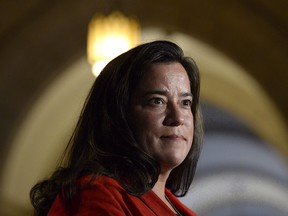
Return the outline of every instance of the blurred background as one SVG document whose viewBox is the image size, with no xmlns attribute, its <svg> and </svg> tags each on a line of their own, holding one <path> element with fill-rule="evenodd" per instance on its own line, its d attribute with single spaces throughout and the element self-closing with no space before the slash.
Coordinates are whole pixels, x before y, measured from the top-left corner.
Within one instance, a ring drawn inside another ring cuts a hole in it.
<svg viewBox="0 0 288 216">
<path fill-rule="evenodd" d="M 29 191 L 36 182 L 50 174 L 55 167 L 74 127 L 88 92 L 95 79 L 91 72 L 91 67 L 87 59 L 87 43 L 88 25 L 94 15 L 101 14 L 107 16 L 115 11 L 121 12 L 125 16 L 135 20 L 139 23 L 139 43 L 159 39 L 166 39 L 178 43 L 187 55 L 192 57 L 198 63 L 201 73 L 201 99 L 205 130 L 204 144 L 195 180 L 188 195 L 181 200 L 201 216 L 271 216 L 288 216 L 288 147 L 287 128 L 288 106 L 287 94 L 288 74 L 288 2 L 284 0 L 203 0 L 189 0 L 183 1 L 165 0 L 84 0 L 80 1 L 62 0 L 53 1 L 43 0 L 8 1 L 0 0 L 0 95 L 1 99 L 0 114 L 1 118 L 0 131 L 1 138 L 0 151 L 0 215 L 10 216 L 31 215 L 32 210 L 29 200 Z"/>
</svg>

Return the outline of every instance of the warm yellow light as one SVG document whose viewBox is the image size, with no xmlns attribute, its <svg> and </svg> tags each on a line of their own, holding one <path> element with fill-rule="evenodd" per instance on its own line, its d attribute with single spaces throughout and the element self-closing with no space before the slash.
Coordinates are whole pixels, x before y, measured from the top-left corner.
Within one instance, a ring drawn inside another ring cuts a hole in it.
<svg viewBox="0 0 288 216">
<path fill-rule="evenodd" d="M 95 77 L 97 77 L 105 66 L 107 65 L 109 61 L 107 60 L 101 60 L 103 61 L 98 61 L 93 64 L 92 67 L 92 72 Z"/>
<path fill-rule="evenodd" d="M 119 12 L 115 12 L 108 16 L 98 15 L 94 16 L 89 24 L 88 34 L 87 49 L 88 60 L 92 67 L 92 71 L 95 76 L 97 76 L 109 61 L 120 54 L 128 50 L 138 44 L 140 35 L 138 22 L 136 20 L 126 17 Z"/>
</svg>

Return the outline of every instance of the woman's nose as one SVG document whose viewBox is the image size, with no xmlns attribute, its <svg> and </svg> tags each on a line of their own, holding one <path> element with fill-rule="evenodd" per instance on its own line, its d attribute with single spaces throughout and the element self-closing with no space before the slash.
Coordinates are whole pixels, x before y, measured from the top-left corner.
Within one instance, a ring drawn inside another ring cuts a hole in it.
<svg viewBox="0 0 288 216">
<path fill-rule="evenodd" d="M 179 105 L 175 104 L 167 107 L 166 116 L 164 120 L 163 124 L 167 126 L 179 126 L 183 124 L 184 122 L 184 115 Z"/>
</svg>

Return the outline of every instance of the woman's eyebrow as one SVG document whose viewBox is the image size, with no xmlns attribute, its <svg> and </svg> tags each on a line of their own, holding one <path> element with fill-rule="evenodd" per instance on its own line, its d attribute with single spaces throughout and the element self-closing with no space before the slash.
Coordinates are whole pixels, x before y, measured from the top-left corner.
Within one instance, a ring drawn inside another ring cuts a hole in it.
<svg viewBox="0 0 288 216">
<path fill-rule="evenodd" d="M 184 97 L 190 97 L 188 96 L 193 97 L 193 94 L 190 92 L 186 92 L 179 94 Z"/>
<path fill-rule="evenodd" d="M 149 90 L 151 91 L 147 91 L 144 93 L 144 97 L 145 96 L 153 94 L 166 95 L 168 94 L 168 91 L 164 90 Z"/>
<path fill-rule="evenodd" d="M 145 96 L 153 94 L 166 95 L 168 94 L 168 91 L 166 90 L 153 90 L 149 91 L 147 91 L 144 93 L 144 97 Z M 193 97 L 193 94 L 190 92 L 181 92 L 179 95 L 182 97 Z"/>
</svg>

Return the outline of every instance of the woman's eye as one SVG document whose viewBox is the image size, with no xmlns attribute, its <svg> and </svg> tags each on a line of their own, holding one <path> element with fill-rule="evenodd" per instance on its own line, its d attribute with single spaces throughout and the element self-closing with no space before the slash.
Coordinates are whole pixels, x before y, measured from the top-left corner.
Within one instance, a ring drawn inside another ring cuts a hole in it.
<svg viewBox="0 0 288 216">
<path fill-rule="evenodd" d="M 149 104 L 152 105 L 161 105 L 165 103 L 163 99 L 159 98 L 153 98 L 149 100 Z"/>
<path fill-rule="evenodd" d="M 192 105 L 192 101 L 188 99 L 184 100 L 183 99 L 182 105 L 183 103 L 183 106 L 191 107 Z"/>
</svg>

